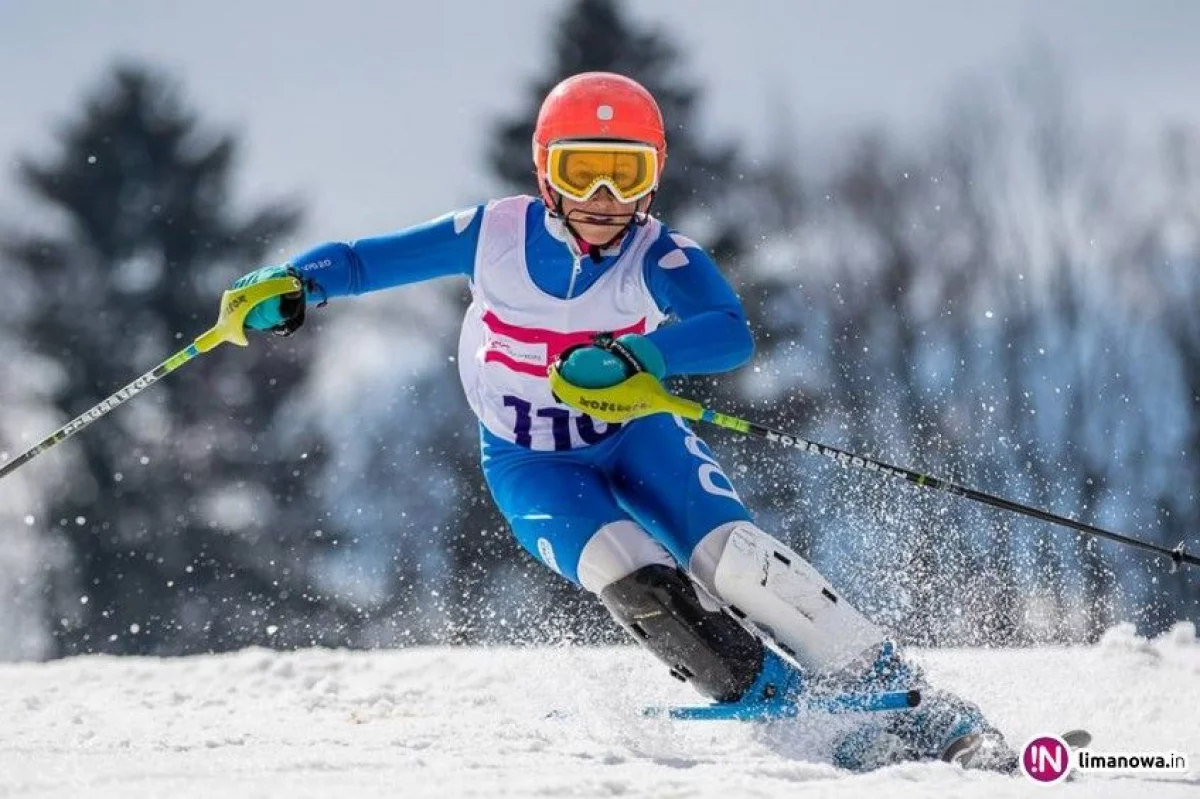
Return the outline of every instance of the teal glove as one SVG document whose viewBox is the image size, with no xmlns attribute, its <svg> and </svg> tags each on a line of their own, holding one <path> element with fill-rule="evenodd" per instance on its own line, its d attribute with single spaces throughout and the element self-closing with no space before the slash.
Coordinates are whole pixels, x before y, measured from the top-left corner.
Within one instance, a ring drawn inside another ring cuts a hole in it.
<svg viewBox="0 0 1200 799">
<path fill-rule="evenodd" d="M 559 374 L 569 383 L 582 388 L 605 388 L 619 384 L 639 371 L 646 372 L 661 380 L 666 372 L 665 361 L 659 349 L 650 339 L 638 334 L 625 334 L 614 340 L 600 335 L 595 344 L 581 347 L 568 352 L 558 365 Z M 612 351 L 613 343 L 622 347 L 637 364 L 636 369 L 622 357 Z"/>
<path fill-rule="evenodd" d="M 301 291 L 267 299 L 255 306 L 245 317 L 245 326 L 251 329 L 272 332 L 282 336 L 289 336 L 304 324 L 307 301 L 306 284 L 299 272 L 290 264 L 264 267 L 249 273 L 234 282 L 233 288 L 241 288 L 270 279 L 292 276 L 300 280 L 302 287 Z"/>
</svg>

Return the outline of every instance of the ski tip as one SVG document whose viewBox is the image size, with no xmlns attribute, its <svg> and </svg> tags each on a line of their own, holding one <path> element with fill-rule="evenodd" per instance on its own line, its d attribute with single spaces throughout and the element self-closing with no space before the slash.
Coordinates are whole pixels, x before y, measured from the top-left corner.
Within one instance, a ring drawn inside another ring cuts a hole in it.
<svg viewBox="0 0 1200 799">
<path fill-rule="evenodd" d="M 1076 729 L 1065 732 L 1061 735 L 1061 739 L 1072 749 L 1079 749 L 1088 746 L 1092 740 L 1092 736 L 1088 731 L 1080 729 Z"/>
</svg>

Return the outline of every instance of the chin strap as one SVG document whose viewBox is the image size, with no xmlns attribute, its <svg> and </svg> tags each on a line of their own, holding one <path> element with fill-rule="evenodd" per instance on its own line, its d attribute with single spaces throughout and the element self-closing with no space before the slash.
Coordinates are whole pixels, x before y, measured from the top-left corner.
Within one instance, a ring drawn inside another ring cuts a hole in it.
<svg viewBox="0 0 1200 799">
<path fill-rule="evenodd" d="M 649 211 L 653 204 L 657 191 L 653 191 L 648 195 L 649 200 L 644 210 L 638 209 L 635 203 L 635 209 L 630 221 L 620 226 L 616 234 L 601 245 L 588 242 L 580 235 L 563 209 L 563 196 L 547 182 L 546 187 L 548 193 L 556 199 L 550 213 L 560 218 L 570 235 L 574 237 L 582 252 L 586 253 L 595 264 L 603 260 L 602 251 L 610 248 L 619 242 L 632 226 L 642 227 L 649 221 Z"/>
</svg>

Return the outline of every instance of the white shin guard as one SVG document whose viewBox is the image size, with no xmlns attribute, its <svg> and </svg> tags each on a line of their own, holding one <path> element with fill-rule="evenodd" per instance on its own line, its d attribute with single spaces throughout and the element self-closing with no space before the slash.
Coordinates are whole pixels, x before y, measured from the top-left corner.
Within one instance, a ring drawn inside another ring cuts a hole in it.
<svg viewBox="0 0 1200 799">
<path fill-rule="evenodd" d="M 864 655 L 874 654 L 885 638 L 884 632 L 853 607 L 805 560 L 789 548 L 751 523 L 742 521 L 723 525 L 710 532 L 693 551 L 690 567 L 696 580 L 723 602 L 737 615 L 761 630 L 803 667 L 819 673 L 837 672 Z"/>
</svg>

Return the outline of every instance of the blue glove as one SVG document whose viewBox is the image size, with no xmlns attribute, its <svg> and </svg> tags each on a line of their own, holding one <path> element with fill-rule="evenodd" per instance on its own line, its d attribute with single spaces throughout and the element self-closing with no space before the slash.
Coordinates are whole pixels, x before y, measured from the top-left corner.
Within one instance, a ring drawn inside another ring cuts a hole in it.
<svg viewBox="0 0 1200 799">
<path fill-rule="evenodd" d="M 304 323 L 307 304 L 306 284 L 296 269 L 290 264 L 264 267 L 249 273 L 234 282 L 233 288 L 241 288 L 270 279 L 292 276 L 301 280 L 302 289 L 296 292 L 266 299 L 252 308 L 245 318 L 245 327 L 256 330 L 269 331 L 282 336 L 292 335 Z"/>
<path fill-rule="evenodd" d="M 630 333 L 620 336 L 615 341 L 602 335 L 597 337 L 597 343 L 570 350 L 558 365 L 558 372 L 567 382 L 582 388 L 604 388 L 619 384 L 639 371 L 650 373 L 657 379 L 662 379 L 666 370 L 665 361 L 657 346 L 645 336 Z M 612 351 L 613 345 L 620 346 L 636 363 L 636 368 L 620 355 Z"/>
</svg>

